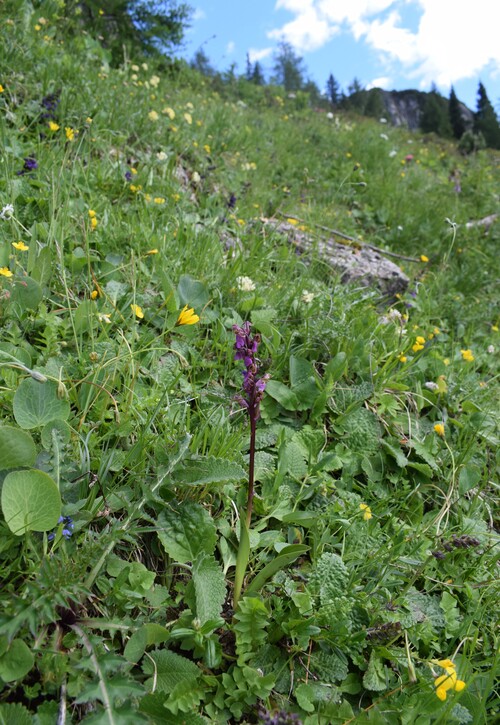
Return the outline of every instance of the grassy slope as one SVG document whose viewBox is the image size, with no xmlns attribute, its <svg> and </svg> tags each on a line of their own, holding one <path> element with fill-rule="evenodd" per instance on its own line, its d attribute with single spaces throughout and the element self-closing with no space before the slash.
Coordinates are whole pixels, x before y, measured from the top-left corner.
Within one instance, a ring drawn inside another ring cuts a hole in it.
<svg viewBox="0 0 500 725">
<path fill-rule="evenodd" d="M 166 556 L 154 533 L 162 511 L 182 499 L 201 503 L 217 523 L 217 555 L 232 582 L 236 541 L 233 503 L 244 505 L 244 485 L 228 473 L 228 482 L 187 487 L 189 466 L 176 468 L 158 498 L 146 501 L 132 521 L 126 516 L 156 484 L 185 434 L 191 435 L 188 455 L 196 472 L 208 456 L 246 466 L 248 430 L 234 402 L 242 374 L 232 359 L 232 324 L 250 318 L 263 335 L 263 353 L 274 381 L 286 384 L 265 398 L 259 428 L 258 485 L 251 566 L 255 572 L 272 558 L 275 544 L 305 542 L 311 551 L 262 593 L 270 623 L 258 648 L 245 656 L 247 666 L 274 675 L 272 694 L 232 660 L 222 626 L 195 645 L 180 633 L 167 647 L 204 664 L 207 679 L 197 700 L 183 702 L 184 712 L 199 712 L 210 721 L 244 720 L 259 696 L 268 706 L 289 708 L 311 722 L 467 722 L 466 707 L 474 722 L 486 722 L 498 708 L 492 685 L 495 668 L 495 498 L 498 390 L 496 380 L 498 337 L 498 223 L 488 233 L 462 225 L 498 210 L 498 154 L 487 152 L 462 159 L 452 145 L 365 120 L 316 113 L 277 89 L 227 86 L 222 97 L 189 70 L 172 75 L 136 57 L 119 70 L 109 69 L 101 47 L 84 34 L 72 39 L 54 4 L 44 6 L 45 24 L 27 3 L 5 3 L 0 14 L 1 59 L 0 132 L 4 150 L 0 208 L 13 204 L 14 219 L 0 221 L 0 265 L 14 274 L 0 277 L 3 323 L 2 424 L 22 425 L 13 415 L 13 397 L 27 373 L 9 364 L 13 357 L 48 376 L 71 404 L 69 440 L 64 444 L 36 425 L 31 430 L 38 454 L 36 465 L 58 481 L 65 515 L 72 515 L 76 527 L 70 540 L 57 540 L 50 558 L 39 534 L 17 537 L 3 524 L 1 553 L 7 606 L 2 632 L 26 642 L 36 657 L 28 678 L 11 678 L 0 697 L 54 713 L 62 680 L 68 683 L 69 700 L 93 701 L 94 664 L 82 663 L 84 636 L 75 628 L 60 647 L 53 625 L 75 599 L 79 619 L 100 617 L 110 623 L 106 637 L 87 623 L 98 655 L 105 647 L 120 658 L 108 667 L 127 680 L 125 710 L 135 711 L 145 676 L 123 658 L 123 645 L 136 626 L 153 622 L 188 628 L 201 609 L 186 581 L 183 557 Z M 409 295 L 394 307 L 409 319 L 388 323 L 374 291 L 344 288 L 320 259 L 308 264 L 259 220 L 280 213 L 299 216 L 310 231 L 320 224 L 397 252 L 431 261 L 405 264 L 412 281 Z M 453 657 L 468 688 L 440 702 L 433 691 L 432 658 Z M 348 583 L 330 599 L 313 584 L 331 553 L 341 554 Z M 201 314 L 200 325 L 173 327 L 184 302 Z M 52 93 L 58 97 L 51 132 L 40 101 Z M 240 675 L 248 685 L 248 700 L 229 697 Z M 123 572 L 122 561 L 139 562 L 157 575 L 153 586 L 145 568 Z M 240 290 L 237 277 L 250 276 L 256 290 Z M 19 175 L 28 156 L 36 158 L 38 169 Z M 30 621 L 22 612 L 25 599 L 36 601 Z M 449 176 L 459 168 L 462 192 L 457 193 Z M 373 517 L 363 521 L 360 503 L 370 505 Z M 124 694 L 109 687 L 117 711 Z M 413 351 L 417 335 L 425 338 L 424 350 Z M 212 646 L 224 655 L 211 660 L 206 653 Z M 444 423 L 445 438 L 434 432 L 435 423 Z M 130 305 L 139 305 L 145 317 L 137 317 Z M 236 246 L 227 250 L 227 239 L 238 237 Z M 38 284 L 26 289 L 26 274 Z M 28 252 L 10 246 L 21 240 Z"/>
</svg>

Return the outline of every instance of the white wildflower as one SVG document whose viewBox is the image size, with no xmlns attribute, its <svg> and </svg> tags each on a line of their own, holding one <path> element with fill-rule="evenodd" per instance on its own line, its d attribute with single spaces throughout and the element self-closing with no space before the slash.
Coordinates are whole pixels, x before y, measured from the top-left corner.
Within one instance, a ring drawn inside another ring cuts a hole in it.
<svg viewBox="0 0 500 725">
<path fill-rule="evenodd" d="M 304 303 L 309 304 L 312 302 L 315 296 L 314 293 L 304 290 L 302 294 L 301 299 Z"/>
<path fill-rule="evenodd" d="M 389 137 L 385 133 L 381 133 L 380 136 L 380 138 L 387 141 L 388 139 L 389 141 Z"/>
<path fill-rule="evenodd" d="M 158 161 L 163 162 L 167 160 L 168 159 L 168 155 L 163 151 L 161 151 L 156 154 Z"/>
<path fill-rule="evenodd" d="M 10 219 L 13 215 L 14 211 L 14 208 L 12 204 L 8 204 L 4 206 L 0 212 L 0 218 L 4 220 Z"/>
<path fill-rule="evenodd" d="M 439 389 L 439 387 L 437 383 L 430 381 L 426 382 L 425 383 L 425 387 L 430 390 L 434 391 Z"/>
<path fill-rule="evenodd" d="M 398 152 L 394 149 L 392 149 L 389 153 L 389 157 L 392 158 L 396 156 Z"/>
<path fill-rule="evenodd" d="M 495 347 L 493 345 L 489 345 L 487 349 L 487 351 L 489 354 L 493 354 L 495 351 Z"/>
<path fill-rule="evenodd" d="M 246 276 L 238 276 L 236 279 L 237 285 L 239 290 L 247 292 L 254 291 L 256 287 L 254 283 L 250 277 Z"/>
</svg>

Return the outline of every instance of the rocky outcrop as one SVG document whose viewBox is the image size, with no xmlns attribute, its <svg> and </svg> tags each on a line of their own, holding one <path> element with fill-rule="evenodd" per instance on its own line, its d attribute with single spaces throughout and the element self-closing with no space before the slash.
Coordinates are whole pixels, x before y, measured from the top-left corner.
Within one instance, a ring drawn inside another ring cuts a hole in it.
<svg viewBox="0 0 500 725">
<path fill-rule="evenodd" d="M 391 124 L 397 126 L 405 126 L 412 130 L 417 130 L 420 126 L 422 116 L 429 93 L 416 90 L 392 91 L 380 90 L 385 107 L 387 117 Z M 474 113 L 464 104 L 460 103 L 460 107 L 466 128 L 472 128 L 474 120 Z M 447 99 L 442 98 L 443 103 L 447 103 Z"/>
<path fill-rule="evenodd" d="M 273 219 L 261 220 L 265 223 L 272 225 L 275 231 L 286 236 L 289 242 L 295 245 L 298 251 L 306 257 L 318 256 L 340 274 L 341 283 L 354 283 L 359 286 L 377 288 L 385 299 L 393 299 L 396 295 L 404 292 L 408 288 L 409 279 L 396 264 L 386 258 L 378 251 L 363 243 L 342 243 L 331 237 L 313 235 L 300 229 L 295 225 L 287 221 L 278 221 Z"/>
</svg>

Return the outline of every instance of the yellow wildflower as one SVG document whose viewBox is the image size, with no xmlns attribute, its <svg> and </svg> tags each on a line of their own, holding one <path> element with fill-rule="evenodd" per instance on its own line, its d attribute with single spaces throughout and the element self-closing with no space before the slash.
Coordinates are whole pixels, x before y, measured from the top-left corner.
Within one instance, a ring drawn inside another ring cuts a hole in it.
<svg viewBox="0 0 500 725">
<path fill-rule="evenodd" d="M 153 200 L 155 204 L 160 204 L 160 205 L 165 203 L 165 198 L 161 197 L 155 197 Z"/>
<path fill-rule="evenodd" d="M 412 351 L 414 352 L 418 352 L 424 349 L 424 345 L 423 344 L 415 343 L 412 347 Z"/>
<path fill-rule="evenodd" d="M 425 338 L 421 336 L 417 336 L 416 339 L 416 343 L 422 345 L 426 344 L 425 343 Z"/>
<path fill-rule="evenodd" d="M 434 335 L 439 335 L 440 333 L 440 329 L 437 327 L 436 326 L 433 330 Z"/>
<path fill-rule="evenodd" d="M 211 152 L 211 148 L 209 144 L 205 144 L 203 147 L 203 148 L 207 154 L 210 154 Z"/>
<path fill-rule="evenodd" d="M 92 300 L 96 300 L 98 296 L 98 290 L 94 289 L 91 293 L 90 296 Z"/>
<path fill-rule="evenodd" d="M 294 226 L 298 225 L 299 223 L 297 219 L 292 218 L 288 218 L 286 219 L 287 223 L 288 223 Z"/>
<path fill-rule="evenodd" d="M 173 120 L 175 117 L 175 111 L 170 107 L 165 107 L 162 111 L 162 113 L 168 116 L 170 120 Z"/>
<path fill-rule="evenodd" d="M 88 214 L 91 219 L 96 217 L 96 212 L 94 210 L 90 209 L 88 210 Z"/>
<path fill-rule="evenodd" d="M 70 127 L 65 127 L 65 131 L 66 137 L 68 141 L 74 141 L 75 137 L 78 133 L 78 131 Z"/>
<path fill-rule="evenodd" d="M 5 89 L 4 88 L 2 84 L 0 84 L 0 93 L 3 93 Z"/>
<path fill-rule="evenodd" d="M 190 126 L 192 123 L 192 118 L 191 114 L 186 112 L 186 113 L 183 114 L 184 119 Z"/>
<path fill-rule="evenodd" d="M 20 251 L 27 251 L 29 248 L 29 246 L 25 244 L 21 241 L 17 242 L 13 242 L 12 245 L 14 248 Z"/>
<path fill-rule="evenodd" d="M 453 690 L 459 692 L 463 690 L 466 685 L 464 681 L 458 679 L 454 663 L 450 660 L 434 661 L 447 672 L 445 674 L 440 676 L 435 679 L 434 684 L 436 688 L 436 696 L 442 701 L 446 700 L 448 690 Z"/>
<path fill-rule="evenodd" d="M 366 522 L 372 518 L 371 508 L 367 505 L 363 503 L 362 502 L 359 506 L 360 510 L 363 511 L 363 518 Z"/>
<path fill-rule="evenodd" d="M 142 319 L 144 318 L 144 314 L 142 309 L 139 305 L 135 304 L 131 304 L 130 306 L 135 315 L 138 319 Z"/>
<path fill-rule="evenodd" d="M 405 355 L 401 354 L 398 358 L 398 360 L 402 363 L 406 363 L 407 361 L 407 357 Z"/>
<path fill-rule="evenodd" d="M 439 436 L 444 437 L 445 433 L 445 429 L 444 424 L 440 423 L 436 423 L 434 426 L 434 430 Z"/>
<path fill-rule="evenodd" d="M 112 323 L 111 318 L 111 313 L 103 313 L 98 315 L 98 317 L 99 321 L 106 324 L 110 324 Z"/>
<path fill-rule="evenodd" d="M 473 354 L 471 350 L 469 349 L 465 349 L 467 350 L 461 350 L 462 357 L 464 361 L 471 362 L 475 359 Z"/>
<path fill-rule="evenodd" d="M 149 250 L 146 253 L 146 255 L 153 255 L 158 254 L 159 250 L 156 248 Z"/>
<path fill-rule="evenodd" d="M 190 325 L 195 324 L 200 320 L 199 316 L 195 312 L 193 308 L 189 308 L 187 304 L 186 304 L 179 314 L 176 324 L 177 326 L 184 325 Z"/>
<path fill-rule="evenodd" d="M 13 273 L 7 268 L 9 267 L 0 267 L 0 275 L 6 277 L 12 277 L 13 275 Z"/>
<path fill-rule="evenodd" d="M 420 261 L 424 263 L 425 263 L 429 262 L 429 258 L 426 255 L 422 254 L 420 256 Z"/>
<path fill-rule="evenodd" d="M 151 121 L 156 122 L 157 122 L 159 118 L 159 114 L 154 110 L 152 110 L 148 113 L 148 117 Z"/>
<path fill-rule="evenodd" d="M 499 329 L 498 325 L 492 325 L 491 330 L 494 332 L 498 332 L 499 330 Z"/>
<path fill-rule="evenodd" d="M 53 132 L 58 131 L 60 128 L 60 126 L 56 123 L 53 121 L 49 121 L 49 130 Z"/>
</svg>

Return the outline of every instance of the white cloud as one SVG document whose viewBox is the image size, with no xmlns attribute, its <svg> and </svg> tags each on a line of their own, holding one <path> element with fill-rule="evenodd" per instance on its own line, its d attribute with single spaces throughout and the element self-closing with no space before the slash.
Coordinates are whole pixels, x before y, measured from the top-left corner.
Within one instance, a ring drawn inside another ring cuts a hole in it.
<svg viewBox="0 0 500 725">
<path fill-rule="evenodd" d="M 275 39 L 283 37 L 299 51 L 313 51 L 323 46 L 338 32 L 351 34 L 356 40 L 362 40 L 381 55 L 389 71 L 404 70 L 408 77 L 415 78 L 424 87 L 432 81 L 445 88 L 458 80 L 478 76 L 483 69 L 500 73 L 500 43 L 498 37 L 500 22 L 500 2 L 488 0 L 474 0 L 473 5 L 455 0 L 276 0 L 275 9 L 287 10 L 295 16 L 292 20 L 268 33 L 269 37 Z M 405 7 L 421 16 L 417 24 L 404 25 Z"/>
<path fill-rule="evenodd" d="M 233 41 L 229 41 L 226 46 L 226 54 L 232 54 L 235 50 L 235 42 Z"/>
<path fill-rule="evenodd" d="M 191 16 L 193 21 L 197 21 L 202 20 L 206 18 L 206 13 L 200 8 L 196 8 Z"/>
<path fill-rule="evenodd" d="M 273 30 L 267 33 L 269 38 L 279 39 L 284 38 L 295 47 L 304 51 L 313 51 L 323 46 L 338 30 L 335 26 L 331 25 L 326 18 L 322 17 L 316 8 L 311 7 L 311 3 L 307 4 L 303 3 L 296 3 L 295 0 L 278 0 L 283 4 L 301 6 L 296 18 L 279 29 Z"/>
<path fill-rule="evenodd" d="M 391 78 L 386 76 L 382 76 L 374 79 L 366 85 L 366 89 L 368 90 L 372 88 L 379 88 L 387 90 L 391 88 L 393 82 Z"/>
<path fill-rule="evenodd" d="M 268 57 L 272 54 L 274 49 L 271 47 L 261 49 L 254 49 L 252 48 L 248 50 L 248 54 L 250 62 L 254 63 L 257 61 L 263 60 L 264 58 Z"/>
</svg>

